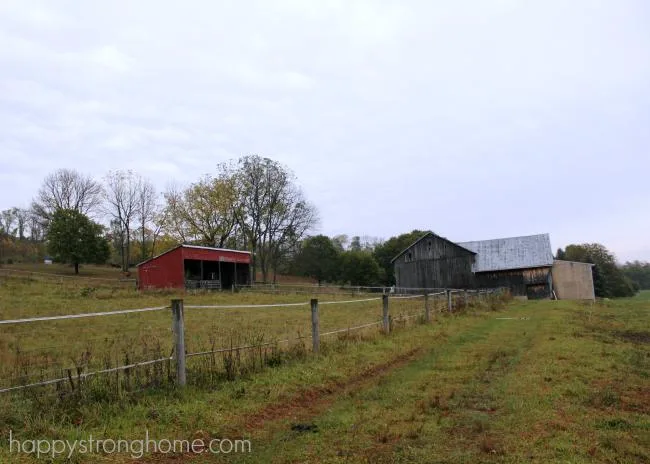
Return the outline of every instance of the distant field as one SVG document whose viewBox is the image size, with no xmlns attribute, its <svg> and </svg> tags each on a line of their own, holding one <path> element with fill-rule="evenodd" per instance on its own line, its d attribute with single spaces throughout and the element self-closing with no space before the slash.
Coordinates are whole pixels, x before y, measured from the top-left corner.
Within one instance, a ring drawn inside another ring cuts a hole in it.
<svg viewBox="0 0 650 464">
<path fill-rule="evenodd" d="M 0 269 L 15 270 L 63 275 L 74 276 L 74 267 L 68 265 L 55 263 L 50 265 L 41 263 L 37 264 L 20 263 L 9 265 L 5 264 Z M 113 279 L 117 280 L 124 277 L 120 269 L 108 266 L 81 265 L 79 277 L 87 277 Z M 136 269 L 132 267 L 131 271 L 134 277 L 136 273 Z"/>
</svg>

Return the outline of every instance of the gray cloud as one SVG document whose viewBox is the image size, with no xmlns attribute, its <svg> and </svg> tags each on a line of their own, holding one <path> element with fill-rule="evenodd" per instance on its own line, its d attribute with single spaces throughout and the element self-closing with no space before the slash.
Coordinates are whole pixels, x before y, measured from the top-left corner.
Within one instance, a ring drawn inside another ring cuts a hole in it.
<svg viewBox="0 0 650 464">
<path fill-rule="evenodd" d="M 291 167 L 322 214 L 322 232 L 386 236 L 417 228 L 430 228 L 455 240 L 467 240 L 550 231 L 555 247 L 578 241 L 601 241 L 623 259 L 650 258 L 647 173 L 649 168 L 650 119 L 648 6 L 642 1 L 439 2 L 357 1 L 305 2 L 299 0 L 211 2 L 125 1 L 106 2 L 7 0 L 0 5 L 0 151 L 1 208 L 28 203 L 46 173 L 59 167 L 72 167 L 100 177 L 109 169 L 130 168 L 152 178 L 161 190 L 169 181 L 188 182 L 213 169 L 216 163 L 248 153 L 268 154 Z"/>
</svg>

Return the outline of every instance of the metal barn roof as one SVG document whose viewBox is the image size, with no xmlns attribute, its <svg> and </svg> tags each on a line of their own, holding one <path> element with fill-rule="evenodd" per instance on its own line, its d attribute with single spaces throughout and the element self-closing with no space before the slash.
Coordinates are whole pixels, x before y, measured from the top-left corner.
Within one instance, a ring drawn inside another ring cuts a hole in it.
<svg viewBox="0 0 650 464">
<path fill-rule="evenodd" d="M 457 243 L 459 245 L 476 253 L 475 261 L 472 268 L 473 272 L 480 272 L 553 266 L 553 255 L 551 247 L 549 233 L 536 235 Z"/>
<path fill-rule="evenodd" d="M 146 260 L 136 264 L 136 267 L 140 266 L 153 260 L 160 258 L 160 257 L 176 250 L 180 248 L 190 249 L 194 249 L 212 251 L 220 252 L 239 253 L 244 254 L 251 255 L 252 252 L 229 249 L 214 247 L 203 246 L 184 244 L 180 244 L 175 247 Z"/>
</svg>

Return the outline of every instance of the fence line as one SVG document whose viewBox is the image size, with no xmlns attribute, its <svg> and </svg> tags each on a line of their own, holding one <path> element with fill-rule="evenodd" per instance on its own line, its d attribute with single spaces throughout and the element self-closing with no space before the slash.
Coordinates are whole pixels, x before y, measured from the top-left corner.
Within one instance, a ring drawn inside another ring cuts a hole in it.
<svg viewBox="0 0 650 464">
<path fill-rule="evenodd" d="M 170 306 L 163 306 L 159 307 L 154 307 L 135 309 L 87 313 L 53 316 L 48 316 L 32 318 L 8 320 L 0 320 L 0 325 L 29 323 L 32 322 L 44 321 L 61 320 L 83 318 L 104 316 L 125 314 L 147 312 L 168 309 Z"/>
<path fill-rule="evenodd" d="M 170 308 L 170 306 L 162 306 L 158 307 L 154 307 L 135 309 L 107 311 L 90 313 L 84 313 L 53 316 L 47 316 L 31 318 L 6 320 L 0 320 L 0 325 L 16 324 L 45 321 L 74 319 L 81 318 L 104 316 L 156 311 Z M 242 305 L 185 305 L 184 308 L 195 309 L 237 309 L 260 308 L 308 306 L 310 302 L 300 302 L 298 303 L 258 304 Z M 322 302 L 318 304 L 345 304 L 380 300 L 380 297 L 364 299 Z"/>
<path fill-rule="evenodd" d="M 76 377 L 84 379 L 96 375 L 120 371 L 167 361 L 171 361 L 172 357 L 166 357 L 153 360 L 144 361 L 122 366 L 96 371 L 85 373 L 79 373 Z M 45 386 L 69 381 L 69 377 L 55 379 L 23 385 L 0 389 L 0 394 L 13 391 L 40 386 Z M 71 369 L 62 369 L 66 371 Z"/>
<path fill-rule="evenodd" d="M 319 335 L 321 336 L 325 336 L 344 332 L 348 332 L 352 330 L 358 330 L 369 327 L 380 325 L 384 322 L 382 321 L 377 321 L 372 323 L 364 324 L 359 326 L 349 327 L 344 329 L 340 329 L 323 333 Z"/>
<path fill-rule="evenodd" d="M 367 328 L 378 325 L 383 326 L 384 333 L 389 334 L 391 330 L 392 318 L 389 313 L 389 300 L 403 300 L 424 297 L 424 305 L 422 314 L 409 314 L 397 316 L 394 321 L 405 320 L 417 317 L 424 317 L 425 321 L 430 322 L 429 315 L 428 296 L 447 294 L 450 312 L 452 308 L 451 294 L 458 292 L 451 290 L 437 293 L 428 293 L 406 296 L 396 296 L 385 294 L 380 297 L 350 300 L 318 302 L 315 298 L 311 302 L 297 303 L 250 305 L 188 305 L 184 308 L 213 308 L 222 309 L 288 307 L 306 306 L 312 304 L 312 335 L 293 339 L 276 340 L 263 343 L 221 348 L 202 352 L 186 353 L 185 348 L 178 348 L 182 351 L 174 350 L 173 356 L 138 362 L 112 368 L 84 373 L 78 372 L 76 376 L 80 380 L 95 375 L 126 370 L 153 364 L 172 361 L 176 363 L 177 382 L 180 386 L 184 385 L 185 371 L 185 359 L 188 358 L 238 350 L 250 349 L 311 338 L 313 342 L 313 351 L 318 352 L 320 337 Z M 382 311 L 383 319 L 379 321 L 356 326 L 338 329 L 323 333 L 319 332 L 320 321 L 318 314 L 319 305 L 346 304 L 374 301 L 382 300 Z M 146 308 L 66 315 L 41 317 L 0 321 L 0 325 L 19 324 L 34 322 L 83 318 L 136 313 L 156 311 L 170 308 L 170 306 L 159 306 Z M 183 314 L 183 300 L 172 300 L 172 309 L 176 308 L 174 315 L 174 335 L 176 347 L 184 347 Z M 71 369 L 61 369 L 68 371 L 68 377 L 48 380 L 23 385 L 1 388 L 0 394 L 40 386 L 44 386 L 71 381 Z M 491 289 L 493 290 L 475 291 L 475 295 L 479 297 L 502 291 L 502 289 Z M 467 303 L 468 291 L 460 291 L 465 293 L 464 303 Z"/>
<path fill-rule="evenodd" d="M 374 301 L 382 300 L 381 299 L 381 297 L 376 297 L 374 298 L 361 299 L 353 300 L 349 300 L 335 301 L 337 300 L 323 302 L 319 302 L 319 305 L 346 304 L 363 302 Z"/>
<path fill-rule="evenodd" d="M 284 307 L 299 306 L 305 306 L 309 305 L 309 302 L 301 302 L 299 303 L 289 303 L 267 304 L 262 304 L 256 305 L 252 304 L 248 305 L 185 305 L 185 308 L 194 309 L 231 309 L 254 308 Z"/>
</svg>

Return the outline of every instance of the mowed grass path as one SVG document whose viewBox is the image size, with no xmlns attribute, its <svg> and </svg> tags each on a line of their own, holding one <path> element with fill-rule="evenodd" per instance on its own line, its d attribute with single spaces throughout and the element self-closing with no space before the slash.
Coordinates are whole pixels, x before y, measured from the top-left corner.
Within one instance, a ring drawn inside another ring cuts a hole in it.
<svg viewBox="0 0 650 464">
<path fill-rule="evenodd" d="M 649 305 L 638 300 L 624 300 L 592 306 L 569 302 L 533 302 L 515 304 L 506 312 L 443 322 L 443 329 L 430 327 L 430 338 L 419 340 L 422 351 L 408 363 L 382 373 L 362 384 L 355 383 L 317 401 L 295 407 L 287 403 L 289 411 L 254 427 L 250 433 L 255 447 L 252 455 L 228 456 L 228 462 L 488 462 L 650 462 L 650 360 Z M 290 428 L 295 423 L 314 425 L 318 431 L 296 432 Z M 196 462 L 214 462 L 215 458 L 202 458 Z"/>
</svg>

